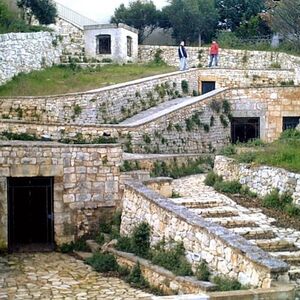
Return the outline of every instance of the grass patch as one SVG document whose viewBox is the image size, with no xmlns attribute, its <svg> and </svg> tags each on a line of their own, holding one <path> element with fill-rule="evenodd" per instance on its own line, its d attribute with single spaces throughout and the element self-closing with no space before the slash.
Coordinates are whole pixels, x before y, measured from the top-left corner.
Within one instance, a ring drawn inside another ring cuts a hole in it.
<svg viewBox="0 0 300 300">
<path fill-rule="evenodd" d="M 22 73 L 16 76 L 8 83 L 0 87 L 0 96 L 34 96 L 60 94 L 76 92 L 81 92 L 110 85 L 132 80 L 160 74 L 175 71 L 175 68 L 162 64 L 149 63 L 147 64 L 109 65 L 94 69 L 86 69 L 76 68 L 76 70 L 70 66 L 54 66 L 41 71 L 34 71 L 27 74 Z"/>
</svg>

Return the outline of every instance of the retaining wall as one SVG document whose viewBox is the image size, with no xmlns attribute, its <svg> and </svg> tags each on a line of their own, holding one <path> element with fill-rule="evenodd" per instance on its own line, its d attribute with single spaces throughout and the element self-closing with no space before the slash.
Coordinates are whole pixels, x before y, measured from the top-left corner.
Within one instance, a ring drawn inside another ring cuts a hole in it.
<svg viewBox="0 0 300 300">
<path fill-rule="evenodd" d="M 211 269 L 215 271 L 239 280 L 241 283 L 259 287 L 270 287 L 273 281 L 281 277 L 288 269 L 287 264 L 271 257 L 271 256 L 243 238 L 216 224 L 206 221 L 186 208 L 178 205 L 147 188 L 142 184 L 138 182 L 126 182 L 122 203 L 123 211 L 122 211 L 121 234 L 126 235 L 131 233 L 135 225 L 142 222 L 148 222 L 151 227 L 152 239 L 152 245 L 165 238 L 168 242 L 168 240 L 182 241 L 186 250 L 188 258 L 194 266 L 202 260 L 206 261 Z"/>
</svg>

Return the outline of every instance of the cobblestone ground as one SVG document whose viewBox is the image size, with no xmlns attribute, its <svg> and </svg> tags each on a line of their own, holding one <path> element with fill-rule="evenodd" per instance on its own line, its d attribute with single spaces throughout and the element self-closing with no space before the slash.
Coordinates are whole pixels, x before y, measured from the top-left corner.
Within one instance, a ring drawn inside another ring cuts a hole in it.
<svg viewBox="0 0 300 300">
<path fill-rule="evenodd" d="M 0 299 L 67 299 L 71 300 L 78 299 L 103 299 L 112 300 L 149 299 L 150 295 L 142 291 L 134 289 L 120 279 L 111 277 L 104 277 L 100 274 L 93 271 L 89 266 L 78 260 L 68 255 L 53 252 L 53 253 L 16 254 L 5 256 L 0 256 Z"/>
</svg>

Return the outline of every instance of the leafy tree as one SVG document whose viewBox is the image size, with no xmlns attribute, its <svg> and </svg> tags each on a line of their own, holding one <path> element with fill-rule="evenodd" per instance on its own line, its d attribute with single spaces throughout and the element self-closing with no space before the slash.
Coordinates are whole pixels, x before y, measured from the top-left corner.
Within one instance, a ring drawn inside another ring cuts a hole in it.
<svg viewBox="0 0 300 300">
<path fill-rule="evenodd" d="M 152 33 L 154 29 L 158 27 L 159 10 L 157 11 L 156 7 L 151 0 L 141 1 L 143 0 L 137 0 L 130 3 L 127 9 L 123 3 L 117 8 L 115 10 L 114 14 L 111 18 L 110 22 L 118 24 L 123 23 L 133 27 L 139 30 L 139 42 L 141 43 L 148 36 Z"/>
<path fill-rule="evenodd" d="M 33 16 L 38 20 L 40 24 L 46 25 L 50 24 L 55 23 L 55 20 L 57 13 L 56 7 L 54 3 L 50 0 L 18 0 L 17 3 L 18 6 L 21 10 L 23 19 L 29 23 L 27 24 L 31 24 Z"/>
<path fill-rule="evenodd" d="M 244 23 L 236 29 L 236 35 L 240 38 L 250 38 L 254 36 L 266 36 L 271 34 L 272 32 L 266 21 L 262 19 L 258 14 L 257 16 L 255 16 L 251 17 L 249 21 Z"/>
<path fill-rule="evenodd" d="M 298 47 L 300 46 L 300 0 L 282 0 L 272 9 L 270 13 L 271 17 L 271 26 L 274 31 L 279 33 Z"/>
<path fill-rule="evenodd" d="M 223 29 L 229 29 L 233 31 L 242 24 L 246 22 L 253 16 L 255 16 L 265 8 L 264 0 L 216 0 L 216 5 L 218 12 L 220 16 L 220 20 Z"/>
<path fill-rule="evenodd" d="M 214 0 L 170 0 L 170 5 L 163 8 L 162 13 L 162 18 L 160 23 L 161 27 L 166 28 L 173 28 L 173 36 L 177 42 L 184 40 L 190 42 L 194 42 L 198 41 L 200 34 L 203 40 L 208 41 L 213 35 L 215 31 L 218 21 L 218 15 L 215 6 Z"/>
</svg>

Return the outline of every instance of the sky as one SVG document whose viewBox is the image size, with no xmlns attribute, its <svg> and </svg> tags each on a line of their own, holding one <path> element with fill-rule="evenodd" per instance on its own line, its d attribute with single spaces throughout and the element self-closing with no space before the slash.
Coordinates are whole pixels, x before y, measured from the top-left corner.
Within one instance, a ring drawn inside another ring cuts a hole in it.
<svg viewBox="0 0 300 300">
<path fill-rule="evenodd" d="M 54 0 L 57 2 L 89 18 L 102 23 L 108 23 L 111 17 L 114 13 L 115 8 L 119 7 L 123 2 L 127 8 L 129 1 L 131 0 Z M 157 9 L 161 9 L 164 6 L 168 4 L 167 0 L 152 0 L 155 5 Z"/>
</svg>

